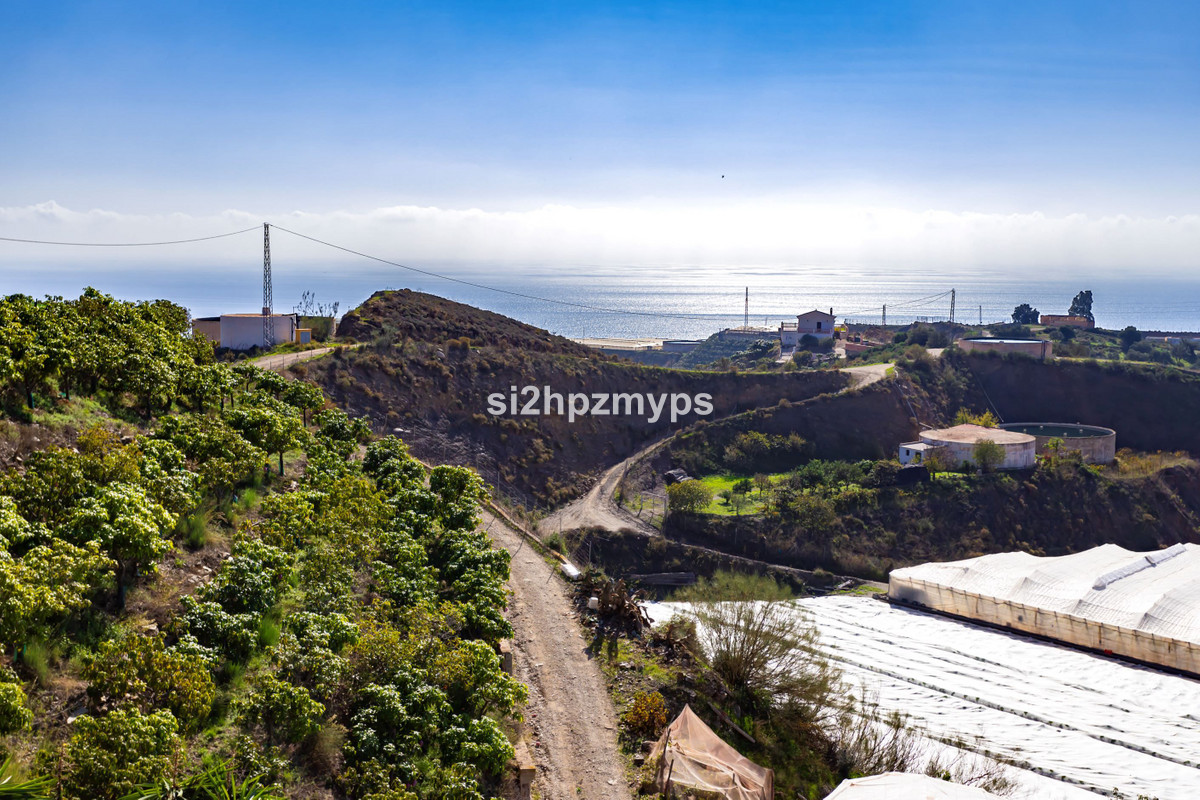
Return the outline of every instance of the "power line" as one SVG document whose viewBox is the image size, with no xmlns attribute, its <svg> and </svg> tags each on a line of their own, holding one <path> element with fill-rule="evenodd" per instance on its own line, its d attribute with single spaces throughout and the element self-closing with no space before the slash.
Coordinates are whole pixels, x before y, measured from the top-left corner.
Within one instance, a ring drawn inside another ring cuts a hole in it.
<svg viewBox="0 0 1200 800">
<path fill-rule="evenodd" d="M 892 308 L 897 309 L 912 308 L 930 304 L 942 298 L 949 296 L 952 290 L 947 290 L 940 293 L 920 298 L 905 302 L 891 304 Z M 842 313 L 843 318 L 880 311 L 882 307 L 875 307 L 873 308 L 865 309 Z"/>
<path fill-rule="evenodd" d="M 153 242 L 136 242 L 114 243 L 52 241 L 25 239 L 5 237 L 0 237 L 0 241 L 46 245 L 92 247 L 139 247 L 173 245 L 199 242 L 229 237 L 258 230 L 257 226 L 246 229 L 203 237 L 180 240 Z"/>
<path fill-rule="evenodd" d="M 695 315 L 664 312 L 644 312 L 625 309 L 616 309 L 563 300 L 537 296 L 469 281 L 382 258 L 287 229 L 277 225 L 272 225 L 275 229 L 319 244 L 364 258 L 428 276 L 476 288 L 531 300 L 567 306 L 605 313 L 642 316 L 656 318 L 676 318 L 694 320 L 729 321 L 729 317 L 737 317 L 733 314 L 719 316 Z"/>
</svg>

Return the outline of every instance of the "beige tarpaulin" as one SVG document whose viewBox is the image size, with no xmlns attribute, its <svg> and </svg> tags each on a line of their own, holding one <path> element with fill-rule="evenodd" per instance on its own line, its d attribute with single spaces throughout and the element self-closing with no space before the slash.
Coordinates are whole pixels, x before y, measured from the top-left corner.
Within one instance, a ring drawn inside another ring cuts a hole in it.
<svg viewBox="0 0 1200 800">
<path fill-rule="evenodd" d="M 659 792 L 667 794 L 670 787 L 691 789 L 700 797 L 733 800 L 773 800 L 773 771 L 756 765 L 716 735 L 689 707 L 685 706 L 682 712 L 667 728 L 651 752 L 650 761 L 658 760 L 655 785 Z"/>
</svg>

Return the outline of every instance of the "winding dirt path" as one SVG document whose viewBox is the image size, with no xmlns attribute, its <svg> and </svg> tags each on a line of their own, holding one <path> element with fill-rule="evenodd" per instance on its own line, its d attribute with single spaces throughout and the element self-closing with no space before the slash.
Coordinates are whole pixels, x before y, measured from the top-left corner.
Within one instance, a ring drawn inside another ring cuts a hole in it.
<svg viewBox="0 0 1200 800">
<path fill-rule="evenodd" d="M 590 527 L 598 527 L 611 532 L 629 528 L 648 535 L 657 536 L 659 531 L 616 504 L 612 497 L 625 470 L 667 443 L 671 436 L 646 447 L 606 470 L 587 493 L 542 519 L 536 527 L 541 537 L 555 532 Z"/>
<path fill-rule="evenodd" d="M 659 536 L 661 532 L 616 504 L 612 497 L 621 477 L 627 469 L 669 442 L 674 437 L 668 437 L 646 447 L 606 470 L 587 493 L 542 519 L 537 526 L 538 533 L 543 536 L 556 532 L 592 527 L 614 532 L 629 528 L 646 535 Z M 850 383 L 836 394 L 842 394 L 860 389 L 885 379 L 894 365 L 890 363 L 845 368 L 840 371 L 850 375 Z"/>
<path fill-rule="evenodd" d="M 538 769 L 533 796 L 546 800 L 632 800 L 617 742 L 617 720 L 602 672 L 587 653 L 588 643 L 574 613 L 567 588 L 551 566 L 505 521 L 485 511 L 482 521 L 496 545 L 512 554 L 510 585 L 513 595 L 507 615 L 514 629 L 513 650 L 514 676 L 530 688 L 525 718 L 532 737 L 532 749 Z"/>
</svg>

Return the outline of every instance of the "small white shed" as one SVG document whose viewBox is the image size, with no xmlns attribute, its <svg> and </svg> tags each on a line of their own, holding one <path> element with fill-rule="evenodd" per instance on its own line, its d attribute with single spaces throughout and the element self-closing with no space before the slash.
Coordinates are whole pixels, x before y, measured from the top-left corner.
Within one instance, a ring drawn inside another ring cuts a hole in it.
<svg viewBox="0 0 1200 800">
<path fill-rule="evenodd" d="M 915 442 L 909 442 L 900 444 L 898 450 L 898 459 L 901 465 L 906 465 L 914 463 L 920 464 L 924 462 L 927 454 L 930 450 L 934 449 L 934 445 L 925 442 L 917 441 Z"/>
</svg>

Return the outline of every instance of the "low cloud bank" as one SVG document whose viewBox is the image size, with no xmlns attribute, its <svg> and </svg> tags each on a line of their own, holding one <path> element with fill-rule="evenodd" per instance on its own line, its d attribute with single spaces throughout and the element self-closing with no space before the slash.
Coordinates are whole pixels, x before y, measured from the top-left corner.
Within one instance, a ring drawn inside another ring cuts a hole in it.
<svg viewBox="0 0 1200 800">
<path fill-rule="evenodd" d="M 202 216 L 173 213 L 142 215 L 97 209 L 77 212 L 52 201 L 24 207 L 0 207 L 0 237 L 92 242 L 156 241 L 212 235 L 268 222 L 373 255 L 417 265 L 428 264 L 621 267 L 780 267 L 813 265 L 887 269 L 1004 270 L 1058 277 L 1136 270 L 1140 273 L 1170 274 L 1194 268 L 1200 247 L 1200 215 L 1159 218 L 1073 215 L 1053 217 L 1037 213 L 1002 214 L 781 202 L 742 203 L 726 206 L 653 204 L 617 207 L 549 205 L 520 212 L 399 206 L 364 211 L 262 213 L 233 210 Z M 90 263 L 101 253 L 106 263 L 242 263 L 260 250 L 254 232 L 241 236 L 173 247 L 116 249 L 62 248 L 0 242 L 0 263 Z M 346 261 L 350 256 L 278 232 L 271 243 L 281 256 L 298 261 Z"/>
</svg>

